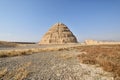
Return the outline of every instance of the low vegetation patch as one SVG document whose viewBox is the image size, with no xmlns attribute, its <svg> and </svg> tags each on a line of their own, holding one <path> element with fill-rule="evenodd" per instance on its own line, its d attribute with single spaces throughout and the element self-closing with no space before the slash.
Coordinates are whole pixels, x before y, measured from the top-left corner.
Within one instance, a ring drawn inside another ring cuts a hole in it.
<svg viewBox="0 0 120 80">
<path fill-rule="evenodd" d="M 3 41 L 0 41 L 0 47 L 15 47 L 19 45 L 16 43 Z"/>
<path fill-rule="evenodd" d="M 31 64 L 31 62 L 28 62 L 24 64 L 19 65 L 21 66 L 16 66 L 16 68 L 10 71 L 10 70 L 7 69 L 9 68 L 4 68 L 0 70 L 0 80 L 23 80 L 29 75 L 29 71 L 27 69 Z"/>
<path fill-rule="evenodd" d="M 7 72 L 7 68 L 2 68 L 0 71 L 0 80 Z"/>
<path fill-rule="evenodd" d="M 80 46 L 75 48 L 77 49 L 81 52 L 87 52 L 79 55 L 78 56 L 78 57 L 81 63 L 90 64 L 99 64 L 104 70 L 109 72 L 113 72 L 115 78 L 119 78 L 120 80 L 120 45 L 98 45 L 94 46 Z"/>
<path fill-rule="evenodd" d="M 76 55 L 72 54 L 68 54 L 70 53 L 64 54 L 61 53 L 58 57 L 57 55 L 58 58 L 65 59 L 70 59 L 74 57 Z"/>
<path fill-rule="evenodd" d="M 2 58 L 9 57 L 18 56 L 25 55 L 29 55 L 34 53 L 45 52 L 56 51 L 67 50 L 69 48 L 65 47 L 52 47 L 48 48 L 37 48 L 27 49 L 13 50 L 1 50 L 0 53 L 0 57 Z"/>
</svg>

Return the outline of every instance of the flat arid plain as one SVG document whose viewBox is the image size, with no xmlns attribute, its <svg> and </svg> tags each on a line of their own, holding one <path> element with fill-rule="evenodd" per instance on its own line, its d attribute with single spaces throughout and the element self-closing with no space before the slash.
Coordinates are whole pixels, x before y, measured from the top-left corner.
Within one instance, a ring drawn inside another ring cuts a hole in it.
<svg viewBox="0 0 120 80">
<path fill-rule="evenodd" d="M 0 0 L 0 80 L 120 80 L 120 0 Z"/>
<path fill-rule="evenodd" d="M 0 42 L 0 80 L 120 80 L 120 45 L 89 45 L 77 43 L 73 44 L 59 44 L 49 45 L 29 44 L 25 44 L 5 42 Z"/>
</svg>

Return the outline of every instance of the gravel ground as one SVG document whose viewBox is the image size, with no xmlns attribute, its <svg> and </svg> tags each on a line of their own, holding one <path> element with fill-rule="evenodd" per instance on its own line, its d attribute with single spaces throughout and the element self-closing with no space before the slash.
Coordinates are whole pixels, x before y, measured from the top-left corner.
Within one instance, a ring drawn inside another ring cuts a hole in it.
<svg viewBox="0 0 120 80">
<path fill-rule="evenodd" d="M 111 73 L 104 72 L 100 67 L 98 67 L 91 65 L 87 65 L 79 63 L 79 61 L 76 56 L 76 55 L 80 53 L 72 49 L 72 51 L 61 51 L 47 52 L 43 52 L 35 54 L 23 56 L 12 57 L 4 58 L 0 58 L 0 68 L 7 67 L 9 72 L 14 70 L 20 66 L 21 64 L 25 64 L 29 62 L 32 64 L 26 68 L 25 68 L 29 73 L 27 77 L 23 80 L 114 80 Z M 3 78 L 0 79 L 1 80 L 5 80 L 4 76 Z M 13 80 L 12 78 L 9 80 Z"/>
</svg>

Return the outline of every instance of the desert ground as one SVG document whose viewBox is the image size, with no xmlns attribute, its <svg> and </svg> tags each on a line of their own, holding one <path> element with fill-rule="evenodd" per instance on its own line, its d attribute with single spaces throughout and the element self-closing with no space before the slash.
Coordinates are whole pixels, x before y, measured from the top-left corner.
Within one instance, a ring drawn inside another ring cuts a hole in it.
<svg viewBox="0 0 120 80">
<path fill-rule="evenodd" d="M 18 43 L 8 45 L 8 43 L 1 46 L 0 47 L 0 80 L 120 80 L 120 45 L 88 45 L 74 44 L 54 45 L 48 45 L 28 44 L 16 44 Z"/>
</svg>

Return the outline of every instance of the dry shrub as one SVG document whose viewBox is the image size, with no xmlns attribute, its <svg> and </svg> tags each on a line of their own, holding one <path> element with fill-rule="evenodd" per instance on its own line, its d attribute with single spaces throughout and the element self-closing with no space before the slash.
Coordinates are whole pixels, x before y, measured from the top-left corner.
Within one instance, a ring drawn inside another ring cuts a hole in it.
<svg viewBox="0 0 120 80">
<path fill-rule="evenodd" d="M 1 54 L 3 55 L 0 55 L 1 58 L 9 57 L 5 54 Z"/>
<path fill-rule="evenodd" d="M 113 73 L 115 76 L 115 78 L 120 77 L 120 45 L 95 45 L 97 46 L 93 45 L 95 46 L 83 46 L 75 47 L 75 49 L 79 49 L 78 50 L 83 52 L 87 52 L 87 54 L 82 54 L 78 55 L 78 57 L 80 61 L 81 62 L 87 64 L 99 64 L 104 70 L 109 72 L 113 72 Z"/>
<path fill-rule="evenodd" d="M 104 68 L 102 69 L 109 72 L 113 72 L 115 67 L 115 64 L 109 61 L 104 60 L 101 60 L 97 61 L 100 65 L 101 66 Z"/>
<path fill-rule="evenodd" d="M 80 59 L 81 64 L 82 63 L 89 64 L 96 64 L 96 61 L 93 59 L 95 58 L 83 57 L 81 58 Z M 79 55 L 79 57 L 80 57 L 80 56 Z"/>
</svg>

